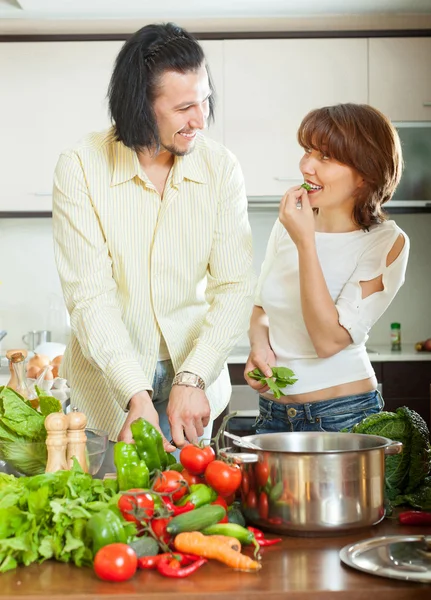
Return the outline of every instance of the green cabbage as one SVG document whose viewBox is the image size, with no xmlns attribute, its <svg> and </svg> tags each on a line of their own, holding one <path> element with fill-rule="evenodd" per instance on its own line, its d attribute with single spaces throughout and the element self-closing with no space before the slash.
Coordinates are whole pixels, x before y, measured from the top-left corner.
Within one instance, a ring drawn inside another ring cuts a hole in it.
<svg viewBox="0 0 431 600">
<path fill-rule="evenodd" d="M 406 406 L 398 408 L 395 412 L 383 412 L 371 415 L 360 422 L 353 427 L 352 433 L 372 434 L 389 438 L 403 443 L 403 450 L 401 454 L 386 456 L 385 463 L 386 496 L 391 502 L 401 495 L 407 496 L 419 489 L 422 484 L 427 485 L 426 478 L 431 470 L 431 455 L 430 434 L 426 423 L 420 415 Z"/>
</svg>

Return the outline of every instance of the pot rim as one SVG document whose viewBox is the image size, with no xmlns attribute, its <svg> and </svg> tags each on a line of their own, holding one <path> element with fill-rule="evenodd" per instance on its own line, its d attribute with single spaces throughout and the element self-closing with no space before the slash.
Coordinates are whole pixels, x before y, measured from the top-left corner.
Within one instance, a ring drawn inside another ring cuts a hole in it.
<svg viewBox="0 0 431 600">
<path fill-rule="evenodd" d="M 290 449 L 286 450 L 280 449 L 275 450 L 271 449 L 261 448 L 254 450 L 251 449 L 247 452 L 272 452 L 282 454 L 305 455 L 311 454 L 316 455 L 343 454 L 355 452 L 365 452 L 377 450 L 386 450 L 387 453 L 397 453 L 402 451 L 402 443 L 385 437 L 369 434 L 363 434 L 343 432 L 277 432 L 265 434 L 256 434 L 243 437 L 244 441 L 259 445 L 256 439 L 264 436 L 273 437 L 286 435 L 291 436 L 300 436 L 307 435 L 308 437 L 315 438 L 322 435 L 333 437 L 338 437 L 342 436 L 350 439 L 355 438 L 367 439 L 369 441 L 374 440 L 376 445 L 361 448 L 333 449 L 326 450 L 324 449 L 298 450 Z M 240 446 L 233 441 L 234 445 Z"/>
</svg>

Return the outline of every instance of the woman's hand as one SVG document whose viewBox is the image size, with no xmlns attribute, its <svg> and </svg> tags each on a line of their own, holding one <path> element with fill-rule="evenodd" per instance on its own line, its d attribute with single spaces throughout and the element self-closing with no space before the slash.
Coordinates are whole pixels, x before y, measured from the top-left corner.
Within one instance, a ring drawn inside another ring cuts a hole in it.
<svg viewBox="0 0 431 600">
<path fill-rule="evenodd" d="M 314 242 L 315 227 L 313 210 L 311 207 L 307 191 L 301 187 L 296 186 L 291 188 L 286 192 L 281 201 L 279 211 L 279 219 L 295 244 L 297 246 L 303 243 Z"/>
<path fill-rule="evenodd" d="M 249 377 L 248 373 L 258 367 L 262 373 L 267 377 L 272 376 L 272 371 L 271 366 L 276 366 L 276 357 L 271 347 L 268 345 L 259 347 L 252 346 L 245 368 L 244 375 L 246 381 L 251 388 L 262 394 L 270 388 L 268 386 L 260 382 Z"/>
</svg>

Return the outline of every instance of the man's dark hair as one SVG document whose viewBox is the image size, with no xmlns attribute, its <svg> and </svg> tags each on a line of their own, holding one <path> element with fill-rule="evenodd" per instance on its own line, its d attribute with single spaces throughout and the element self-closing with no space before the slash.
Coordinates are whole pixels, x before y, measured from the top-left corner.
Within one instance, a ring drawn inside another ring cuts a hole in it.
<svg viewBox="0 0 431 600">
<path fill-rule="evenodd" d="M 167 71 L 185 73 L 196 71 L 205 63 L 205 56 L 202 48 L 196 39 L 187 31 L 172 23 L 158 25 L 154 24 L 148 25 L 137 31 L 123 46 L 116 60 L 108 91 L 109 109 L 114 128 L 115 138 L 136 151 L 152 148 L 160 149 L 160 142 L 153 106 L 161 76 Z M 209 122 L 214 118 L 214 93 L 209 98 Z M 211 92 L 214 92 L 212 81 L 207 67 Z"/>
</svg>

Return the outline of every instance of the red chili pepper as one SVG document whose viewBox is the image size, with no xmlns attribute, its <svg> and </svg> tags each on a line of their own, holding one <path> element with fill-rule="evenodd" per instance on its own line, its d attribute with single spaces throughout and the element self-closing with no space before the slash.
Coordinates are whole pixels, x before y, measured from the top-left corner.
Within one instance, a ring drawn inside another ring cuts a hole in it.
<svg viewBox="0 0 431 600">
<path fill-rule="evenodd" d="M 254 527 L 250 526 L 248 526 L 247 529 L 254 534 L 255 538 L 258 540 L 263 539 L 264 537 L 264 532 Z"/>
<path fill-rule="evenodd" d="M 257 541 L 260 547 L 264 547 L 271 546 L 278 543 L 282 541 L 282 538 L 267 539 L 261 538 L 257 538 Z"/>
<path fill-rule="evenodd" d="M 431 512 L 417 511 L 412 510 L 410 511 L 406 511 L 399 514 L 398 517 L 400 524 L 407 525 L 431 525 Z"/>
<path fill-rule="evenodd" d="M 162 554 L 158 554 L 160 555 L 150 556 L 143 556 L 138 558 L 138 568 L 143 569 L 155 569 L 157 568 L 157 564 Z"/>
<path fill-rule="evenodd" d="M 157 563 L 157 569 L 159 573 L 167 577 L 174 578 L 183 578 L 188 576 L 198 570 L 201 566 L 207 562 L 207 558 L 198 557 L 191 555 L 184 555 L 180 554 L 168 555 L 159 555 L 161 557 Z"/>
<path fill-rule="evenodd" d="M 189 501 L 183 506 L 177 506 L 171 501 L 167 498 L 163 498 L 163 503 L 164 501 L 165 506 L 169 511 L 173 513 L 173 517 L 190 511 L 194 509 L 194 505 L 193 503 Z"/>
</svg>

